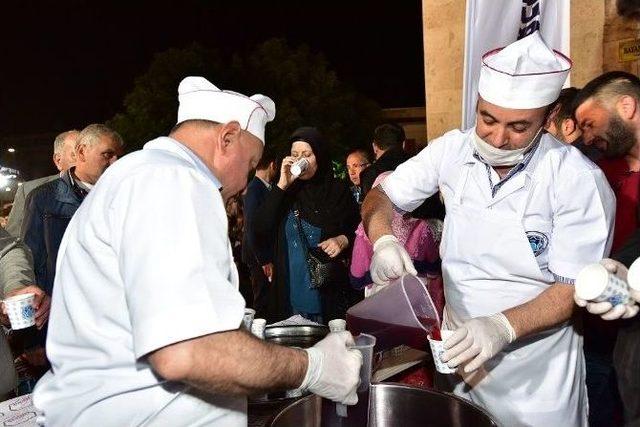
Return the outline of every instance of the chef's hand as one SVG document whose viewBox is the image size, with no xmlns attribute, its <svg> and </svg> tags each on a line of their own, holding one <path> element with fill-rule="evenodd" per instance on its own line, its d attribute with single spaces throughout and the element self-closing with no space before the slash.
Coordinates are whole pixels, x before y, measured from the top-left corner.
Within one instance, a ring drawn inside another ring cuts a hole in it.
<svg viewBox="0 0 640 427">
<path fill-rule="evenodd" d="M 596 315 L 600 315 L 603 320 L 615 320 L 621 318 L 626 319 L 634 316 L 638 313 L 639 309 L 637 302 L 640 302 L 640 291 L 629 288 L 629 292 L 632 300 L 627 304 L 619 304 L 614 307 L 610 302 L 592 302 L 579 298 L 574 292 L 574 299 L 577 305 L 581 307 L 586 307 L 589 312 Z M 626 281 L 628 270 L 624 265 L 619 262 L 612 259 L 603 259 L 600 263 L 611 273 L 616 275 Z"/>
<path fill-rule="evenodd" d="M 442 359 L 450 368 L 454 368 L 461 364 L 465 363 L 464 372 L 469 373 L 475 371 L 504 348 L 508 344 L 515 340 L 515 332 L 508 320 L 502 313 L 497 313 L 491 316 L 474 318 L 468 321 L 455 331 L 453 335 L 444 342 L 445 353 L 442 354 Z"/>
<path fill-rule="evenodd" d="M 382 235 L 374 244 L 373 247 L 374 252 L 371 263 L 370 272 L 373 282 L 379 285 L 386 285 L 392 280 L 407 274 L 417 275 L 417 272 L 407 251 L 394 235 Z"/>
<path fill-rule="evenodd" d="M 49 316 L 51 301 L 50 297 L 39 287 L 35 285 L 30 285 L 23 288 L 7 293 L 6 298 L 18 295 L 27 294 L 31 293 L 35 294 L 34 299 L 33 306 L 36 311 L 35 316 L 36 325 L 37 329 L 41 329 L 48 320 Z M 6 309 L 3 303 L 2 312 L 6 315 Z"/>
<path fill-rule="evenodd" d="M 291 170 L 291 166 L 297 159 L 296 157 L 288 156 L 283 159 L 280 171 L 280 177 L 277 186 L 283 190 L 286 190 L 298 177 L 292 175 Z"/>
<path fill-rule="evenodd" d="M 356 392 L 359 382 L 359 374 L 362 363 L 362 355 L 358 350 L 348 348 L 354 345 L 352 334 L 346 332 L 330 333 L 322 340 L 312 347 L 305 350 L 308 355 L 308 366 L 306 374 L 300 389 L 307 389 L 313 393 L 336 402 L 348 405 L 355 405 L 358 400 Z"/>
</svg>

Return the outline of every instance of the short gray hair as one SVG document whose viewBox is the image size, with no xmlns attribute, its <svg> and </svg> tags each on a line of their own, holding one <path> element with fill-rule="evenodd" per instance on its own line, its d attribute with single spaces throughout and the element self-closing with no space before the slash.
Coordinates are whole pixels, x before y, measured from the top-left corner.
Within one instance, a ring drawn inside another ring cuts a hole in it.
<svg viewBox="0 0 640 427">
<path fill-rule="evenodd" d="M 56 136 L 55 140 L 54 141 L 54 154 L 61 154 L 61 153 L 63 149 L 65 140 L 71 136 L 74 135 L 77 137 L 80 133 L 80 131 L 73 129 L 75 130 L 71 130 L 64 132 L 63 132 Z"/>
<path fill-rule="evenodd" d="M 119 144 L 122 148 L 124 146 L 124 142 L 121 136 L 114 130 L 102 124 L 90 124 L 81 131 L 77 139 L 76 148 L 80 145 L 90 146 L 96 144 L 104 136 L 108 137 Z"/>
</svg>

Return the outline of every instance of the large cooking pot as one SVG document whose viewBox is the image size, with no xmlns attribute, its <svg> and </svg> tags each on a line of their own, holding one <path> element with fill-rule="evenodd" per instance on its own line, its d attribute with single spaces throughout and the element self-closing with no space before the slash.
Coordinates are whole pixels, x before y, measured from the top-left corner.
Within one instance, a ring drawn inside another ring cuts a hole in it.
<svg viewBox="0 0 640 427">
<path fill-rule="evenodd" d="M 392 383 L 378 383 L 371 386 L 367 409 L 366 396 L 359 396 L 361 401 L 356 407 L 349 407 L 349 417 L 341 419 L 337 417 L 334 403 L 312 394 L 289 405 L 278 414 L 269 425 L 273 427 L 331 427 L 335 426 L 350 427 L 385 427 L 389 426 L 416 427 L 437 427 L 466 426 L 481 427 L 498 425 L 487 412 L 465 400 L 451 394 Z"/>
<path fill-rule="evenodd" d="M 322 325 L 308 325 L 304 326 L 269 326 L 265 328 L 265 339 L 276 344 L 292 347 L 307 348 L 312 346 L 325 337 L 329 332 L 329 327 Z"/>
</svg>

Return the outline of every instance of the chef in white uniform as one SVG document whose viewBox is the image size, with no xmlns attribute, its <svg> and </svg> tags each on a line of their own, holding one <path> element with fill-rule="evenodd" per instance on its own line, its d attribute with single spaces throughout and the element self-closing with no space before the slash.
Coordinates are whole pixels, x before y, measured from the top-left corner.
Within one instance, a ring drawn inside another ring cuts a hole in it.
<svg viewBox="0 0 640 427">
<path fill-rule="evenodd" d="M 484 407 L 504 426 L 586 426 L 587 408 L 582 340 L 571 323 L 573 307 L 573 281 L 581 267 L 608 254 L 614 214 L 614 196 L 601 171 L 572 147 L 561 143 L 542 131 L 548 114 L 548 106 L 556 100 L 571 66 L 569 59 L 547 47 L 538 32 L 484 56 L 479 83 L 476 127 L 466 131 L 454 130 L 433 141 L 421 152 L 397 168 L 363 203 L 363 218 L 369 237 L 375 242 L 371 268 L 373 280 L 379 285 L 414 269 L 406 252 L 393 235 L 389 224 L 393 205 L 409 212 L 414 209 L 439 189 L 445 200 L 446 213 L 441 252 L 446 301 L 444 328 L 456 331 L 445 343 L 444 358 L 452 368 L 458 366 L 458 375 L 448 376 L 456 393 Z"/>
<path fill-rule="evenodd" d="M 41 413 L 40 421 L 52 426 L 80 426 L 197 425 L 246 426 L 246 394 L 275 389 L 303 388 L 345 404 L 355 404 L 361 358 L 359 351 L 346 347 L 354 342 L 348 332 L 331 335 L 311 349 L 301 350 L 272 345 L 239 329 L 246 305 L 238 290 L 238 278 L 228 238 L 224 202 L 246 186 L 247 177 L 262 155 L 265 124 L 275 117 L 274 101 L 262 95 L 247 96 L 219 89 L 202 77 L 186 77 L 179 86 L 178 124 L 168 137 L 157 138 L 108 169 L 71 220 L 60 246 L 47 345 L 52 370 L 37 384 L 33 401 Z"/>
</svg>

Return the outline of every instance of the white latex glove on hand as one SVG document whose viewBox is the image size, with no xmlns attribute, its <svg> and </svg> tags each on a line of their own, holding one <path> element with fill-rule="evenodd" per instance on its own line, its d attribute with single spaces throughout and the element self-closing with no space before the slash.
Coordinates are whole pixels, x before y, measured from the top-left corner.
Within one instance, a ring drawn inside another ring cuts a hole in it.
<svg viewBox="0 0 640 427">
<path fill-rule="evenodd" d="M 630 289 L 631 302 L 627 304 L 619 304 L 614 307 L 610 302 L 592 302 L 579 298 L 574 292 L 574 300 L 579 307 L 586 307 L 589 312 L 596 315 L 600 315 L 603 320 L 615 320 L 621 318 L 626 319 L 634 316 L 638 313 L 639 309 L 637 302 L 640 302 L 640 291 L 632 289 Z M 616 275 L 626 281 L 628 270 L 624 265 L 619 262 L 612 259 L 603 259 L 600 263 L 611 273 Z"/>
<path fill-rule="evenodd" d="M 378 285 L 386 285 L 392 280 L 407 274 L 417 275 L 417 272 L 407 251 L 394 235 L 383 235 L 374 243 L 373 248 L 374 252 L 371 263 L 370 272 L 373 282 Z"/>
<path fill-rule="evenodd" d="M 485 362 L 493 357 L 516 338 L 513 328 L 506 317 L 501 313 L 497 313 L 491 316 L 471 319 L 455 330 L 453 335 L 444 342 L 445 353 L 442 354 L 442 359 L 450 368 L 454 368 L 461 364 L 468 362 L 464 368 L 464 373 L 470 373 L 480 368 Z"/>
<path fill-rule="evenodd" d="M 300 389 L 307 389 L 313 393 L 336 402 L 348 405 L 354 405 L 358 402 L 357 391 L 360 369 L 362 363 L 362 354 L 356 349 L 351 349 L 347 346 L 354 346 L 354 341 L 352 336 L 348 331 L 331 333 L 311 348 L 305 349 L 308 355 L 308 368 Z"/>
</svg>

